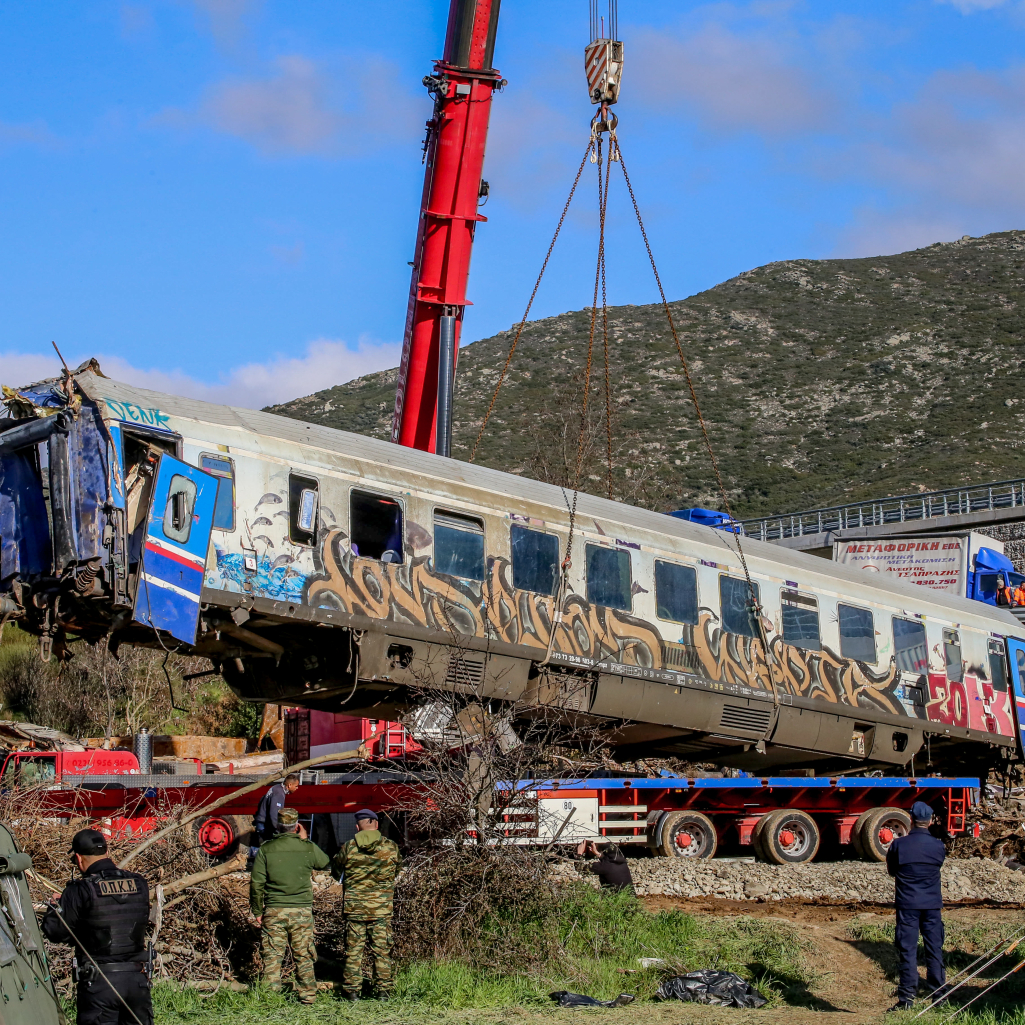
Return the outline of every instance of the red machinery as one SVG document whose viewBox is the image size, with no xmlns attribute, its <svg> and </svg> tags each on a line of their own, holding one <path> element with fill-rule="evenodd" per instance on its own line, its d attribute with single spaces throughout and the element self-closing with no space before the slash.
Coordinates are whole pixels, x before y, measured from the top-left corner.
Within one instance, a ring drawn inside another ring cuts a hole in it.
<svg viewBox="0 0 1025 1025">
<path fill-rule="evenodd" d="M 466 299 L 466 289 L 476 223 L 487 219 L 477 211 L 481 199 L 487 196 L 488 186 L 481 178 L 493 91 L 506 84 L 491 66 L 501 0 L 451 0 L 444 56 L 423 81 L 436 102 L 433 117 L 428 121 L 425 145 L 425 175 L 395 407 L 392 440 L 405 446 L 450 455 L 450 433 L 443 428 L 440 440 L 436 436 L 436 423 L 449 424 L 455 360 Z"/>
</svg>

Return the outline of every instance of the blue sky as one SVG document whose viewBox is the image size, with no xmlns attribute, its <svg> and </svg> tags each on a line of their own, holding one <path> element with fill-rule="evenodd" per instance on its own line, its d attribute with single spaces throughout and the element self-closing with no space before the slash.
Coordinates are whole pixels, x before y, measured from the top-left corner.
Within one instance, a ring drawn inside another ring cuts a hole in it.
<svg viewBox="0 0 1025 1025">
<path fill-rule="evenodd" d="M 6 0 L 0 14 L 0 381 L 17 384 L 53 371 L 52 338 L 72 363 L 96 355 L 109 375 L 162 389 L 255 407 L 301 395 L 398 362 L 422 175 L 420 143 L 431 105 L 419 81 L 440 53 L 448 0 L 290 0 L 79 0 L 72 4 Z M 943 240 L 1025 226 L 1025 3 L 1020 0 L 774 0 L 706 4 L 677 0 L 620 0 L 620 34 L 627 48 L 619 133 L 670 297 L 679 299 L 769 260 L 890 254 Z M 504 0 L 495 60 L 510 84 L 495 100 L 485 174 L 493 190 L 477 238 L 463 341 L 490 335 L 519 319 L 584 144 L 591 112 L 581 72 L 588 16 L 586 0 Z M 535 317 L 588 305 L 596 223 L 593 182 L 588 179 L 535 304 Z M 610 203 L 609 302 L 647 304 L 658 297 L 620 188 Z"/>
</svg>

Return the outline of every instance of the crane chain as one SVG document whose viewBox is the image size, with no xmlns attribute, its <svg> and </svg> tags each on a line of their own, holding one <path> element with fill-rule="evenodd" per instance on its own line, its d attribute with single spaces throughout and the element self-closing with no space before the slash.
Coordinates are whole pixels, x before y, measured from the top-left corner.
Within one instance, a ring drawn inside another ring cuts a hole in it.
<svg viewBox="0 0 1025 1025">
<path fill-rule="evenodd" d="M 705 447 L 711 463 L 722 502 L 727 515 L 749 592 L 751 609 L 753 613 L 775 707 L 779 705 L 779 697 L 772 669 L 772 654 L 763 622 L 763 610 L 749 570 L 739 533 L 734 532 L 736 520 L 733 514 L 719 465 L 712 446 L 705 418 L 700 406 L 690 369 L 670 309 L 625 161 L 620 147 L 619 160 L 638 224 L 660 296 L 661 301 L 682 366 L 692 402 L 696 412 Z"/>
<path fill-rule="evenodd" d="M 473 462 L 496 403 L 499 392 L 504 382 L 534 301 L 562 228 L 574 195 L 579 183 L 586 163 L 592 151 L 593 143 L 589 140 L 579 166 L 556 228 L 522 318 L 518 326 L 504 365 L 479 430 L 468 460 Z"/>
</svg>

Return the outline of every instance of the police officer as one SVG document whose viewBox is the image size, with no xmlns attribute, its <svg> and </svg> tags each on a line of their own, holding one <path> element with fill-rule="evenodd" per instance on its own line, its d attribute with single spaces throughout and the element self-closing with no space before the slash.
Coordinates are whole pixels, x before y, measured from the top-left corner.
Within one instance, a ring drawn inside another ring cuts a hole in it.
<svg viewBox="0 0 1025 1025">
<path fill-rule="evenodd" d="M 394 985 L 391 960 L 393 907 L 395 882 L 401 863 L 398 846 L 381 835 L 377 812 L 365 808 L 355 814 L 357 834 L 333 858 L 333 868 L 344 884 L 345 952 L 342 984 L 344 998 L 353 1001 L 360 999 L 364 979 L 362 969 L 364 952 L 368 945 L 373 961 L 373 972 L 378 999 L 387 999 Z"/>
<path fill-rule="evenodd" d="M 300 776 L 296 773 L 289 773 L 283 781 L 273 785 L 266 791 L 261 800 L 254 818 L 254 829 L 260 841 L 265 842 L 274 838 L 277 834 L 278 817 L 280 810 L 284 807 L 287 796 L 295 792 L 300 784 Z"/>
<path fill-rule="evenodd" d="M 896 916 L 895 943 L 899 959 L 898 1001 L 889 1011 L 910 1009 L 917 994 L 919 983 L 917 952 L 919 931 L 924 941 L 927 969 L 927 984 L 934 999 L 945 991 L 945 971 L 942 952 L 944 929 L 941 914 L 942 903 L 940 871 L 946 854 L 943 842 L 928 832 L 934 814 L 932 808 L 923 802 L 916 802 L 911 809 L 913 827 L 908 835 L 893 840 L 887 853 L 887 870 L 895 880 L 895 900 Z"/>
<path fill-rule="evenodd" d="M 101 832 L 86 828 L 74 836 L 70 855 L 83 876 L 68 883 L 59 899 L 43 918 L 42 931 L 51 942 L 75 944 L 77 965 L 77 1025 L 153 1025 L 146 939 L 150 908 L 147 880 L 141 875 L 119 869 L 107 855 L 107 841 Z"/>
<path fill-rule="evenodd" d="M 314 943 L 312 872 L 329 868 L 330 859 L 317 845 L 307 839 L 295 808 L 282 808 L 277 814 L 278 834 L 259 848 L 252 870 L 250 889 L 250 908 L 261 930 L 261 953 L 264 965 L 264 980 L 272 991 L 280 991 L 282 986 L 281 971 L 284 956 L 290 945 L 295 965 L 296 989 L 301 1003 L 315 1003 L 317 991 L 314 967 L 317 958 Z"/>
</svg>

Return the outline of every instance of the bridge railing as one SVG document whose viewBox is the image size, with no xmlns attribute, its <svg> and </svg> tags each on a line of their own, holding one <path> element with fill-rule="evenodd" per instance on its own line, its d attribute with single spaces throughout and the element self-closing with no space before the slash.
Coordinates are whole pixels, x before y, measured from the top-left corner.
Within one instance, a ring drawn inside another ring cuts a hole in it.
<svg viewBox="0 0 1025 1025">
<path fill-rule="evenodd" d="M 742 535 L 770 541 L 860 527 L 882 526 L 886 524 L 1025 506 L 1025 478 L 972 487 L 955 488 L 923 494 L 900 496 L 809 511 L 738 521 Z"/>
</svg>

